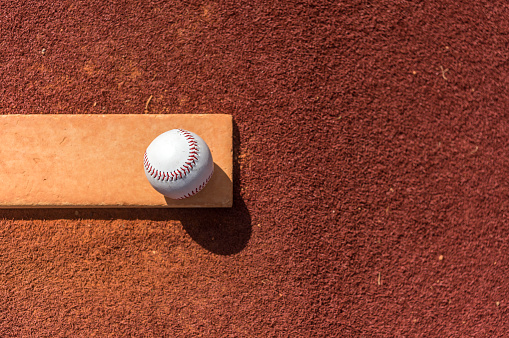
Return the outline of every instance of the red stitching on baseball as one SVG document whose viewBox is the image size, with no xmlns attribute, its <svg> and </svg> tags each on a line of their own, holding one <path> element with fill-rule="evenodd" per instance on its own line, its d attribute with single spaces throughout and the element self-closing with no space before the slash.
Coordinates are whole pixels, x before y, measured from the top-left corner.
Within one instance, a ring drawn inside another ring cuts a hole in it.
<svg viewBox="0 0 509 338">
<path fill-rule="evenodd" d="M 144 165 L 145 169 L 149 175 L 153 178 L 157 180 L 168 181 L 174 181 L 185 177 L 195 167 L 198 160 L 198 155 L 199 151 L 198 147 L 198 143 L 191 133 L 182 129 L 178 129 L 178 132 L 187 140 L 189 148 L 189 154 L 187 159 L 181 167 L 171 172 L 163 172 L 155 169 L 150 162 L 147 154 L 145 151 L 144 158 Z"/>
<path fill-rule="evenodd" d="M 212 172 L 202 184 L 197 188 L 195 190 L 188 193 L 183 196 L 178 198 L 178 199 L 182 199 L 190 197 L 194 195 L 203 189 L 205 186 L 209 181 L 213 175 L 214 171 L 214 169 Z"/>
</svg>

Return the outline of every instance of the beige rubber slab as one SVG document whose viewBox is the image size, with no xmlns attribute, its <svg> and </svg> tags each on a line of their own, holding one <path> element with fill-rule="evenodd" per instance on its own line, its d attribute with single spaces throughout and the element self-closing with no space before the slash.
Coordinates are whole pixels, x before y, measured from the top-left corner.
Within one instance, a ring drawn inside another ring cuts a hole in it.
<svg viewBox="0 0 509 338">
<path fill-rule="evenodd" d="M 232 118 L 228 115 L 160 115 L 148 114 L 144 115 L 0 115 L 1 132 L 0 137 L 0 208 L 62 207 L 232 207 Z M 214 175 L 205 188 L 195 196 L 182 200 L 167 199 L 152 188 L 146 178 L 143 167 L 143 156 L 147 147 L 155 137 L 164 132 L 176 128 L 181 128 L 194 132 L 203 138 L 210 148 L 215 165 Z"/>
</svg>

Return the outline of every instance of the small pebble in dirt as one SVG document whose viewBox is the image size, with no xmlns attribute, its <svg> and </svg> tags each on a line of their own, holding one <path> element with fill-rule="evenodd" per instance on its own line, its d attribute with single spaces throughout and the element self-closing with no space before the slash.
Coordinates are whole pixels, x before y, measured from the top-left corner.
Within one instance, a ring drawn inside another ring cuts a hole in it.
<svg viewBox="0 0 509 338">
<path fill-rule="evenodd" d="M 438 257 L 439 261 L 441 261 L 445 258 L 443 257 L 445 256 L 441 255 Z"/>
</svg>

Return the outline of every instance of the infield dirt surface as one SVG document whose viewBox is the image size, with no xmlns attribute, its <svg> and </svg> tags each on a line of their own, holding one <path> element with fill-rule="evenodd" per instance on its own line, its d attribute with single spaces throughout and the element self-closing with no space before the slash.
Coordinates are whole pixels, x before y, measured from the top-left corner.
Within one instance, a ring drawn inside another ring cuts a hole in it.
<svg viewBox="0 0 509 338">
<path fill-rule="evenodd" d="M 5 1 L 0 4 L 0 114 L 231 114 L 234 121 L 234 204 L 232 209 L 78 209 L 0 210 L 0 337 L 500 337 L 509 333 L 509 93 L 509 6 L 507 1 L 101 1 L 54 1 Z"/>
</svg>

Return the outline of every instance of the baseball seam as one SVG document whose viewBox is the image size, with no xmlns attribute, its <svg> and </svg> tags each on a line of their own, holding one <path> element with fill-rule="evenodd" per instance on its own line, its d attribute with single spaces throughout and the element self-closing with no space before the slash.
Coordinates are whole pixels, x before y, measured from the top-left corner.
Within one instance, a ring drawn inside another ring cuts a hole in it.
<svg viewBox="0 0 509 338">
<path fill-rule="evenodd" d="M 160 181 L 175 181 L 183 178 L 187 176 L 196 165 L 198 160 L 198 143 L 191 133 L 182 129 L 178 129 L 178 131 L 187 141 L 189 146 L 189 150 L 188 157 L 182 166 L 171 172 L 161 171 L 153 167 L 148 158 L 147 152 L 145 152 L 144 157 L 144 167 L 147 173 L 153 178 Z"/>
<path fill-rule="evenodd" d="M 177 198 L 179 199 L 182 199 L 190 197 L 194 195 L 203 189 L 212 177 L 214 171 L 212 171 L 212 172 L 202 184 L 190 192 L 181 197 Z"/>
</svg>

